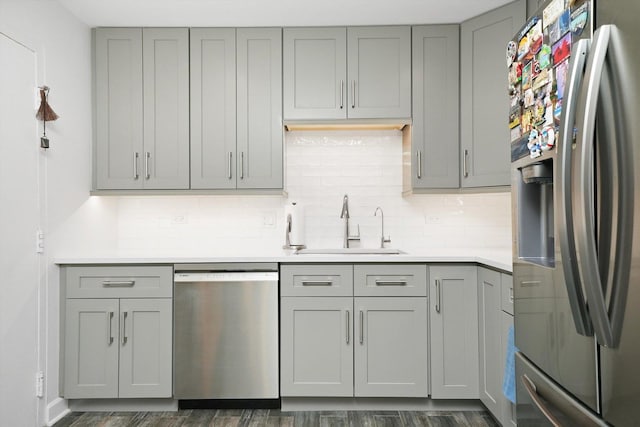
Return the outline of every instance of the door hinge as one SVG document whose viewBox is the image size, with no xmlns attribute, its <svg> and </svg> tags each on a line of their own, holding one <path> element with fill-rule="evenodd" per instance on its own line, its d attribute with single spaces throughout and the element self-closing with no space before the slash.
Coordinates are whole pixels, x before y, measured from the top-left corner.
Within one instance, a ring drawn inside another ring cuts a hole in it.
<svg viewBox="0 0 640 427">
<path fill-rule="evenodd" d="M 40 371 L 36 373 L 36 397 L 41 398 L 44 396 L 44 372 Z"/>
<path fill-rule="evenodd" d="M 45 245 L 44 240 L 44 233 L 42 230 L 38 229 L 36 232 L 36 253 L 44 253 L 44 249 Z"/>
</svg>

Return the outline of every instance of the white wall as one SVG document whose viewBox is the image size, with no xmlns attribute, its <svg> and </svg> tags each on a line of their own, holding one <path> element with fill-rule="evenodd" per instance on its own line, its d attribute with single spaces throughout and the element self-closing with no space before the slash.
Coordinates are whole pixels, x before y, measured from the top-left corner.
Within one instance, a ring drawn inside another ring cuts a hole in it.
<svg viewBox="0 0 640 427">
<path fill-rule="evenodd" d="M 102 251 L 113 252 L 116 242 L 112 233 L 116 224 L 114 200 L 89 200 L 91 161 L 91 35 L 89 27 L 79 21 L 56 1 L 0 0 L 0 31 L 36 52 L 39 84 L 51 86 L 50 103 L 61 118 L 46 128 L 52 147 L 47 151 L 41 150 L 39 162 L 41 205 L 41 227 L 45 232 L 46 249 L 41 259 L 43 281 L 39 292 L 43 297 L 38 308 L 40 325 L 39 348 L 39 366 L 34 366 L 32 371 L 42 370 L 45 374 L 45 396 L 40 402 L 38 413 L 41 426 L 64 411 L 66 406 L 58 397 L 58 357 L 59 291 L 58 269 L 52 263 L 52 258 L 65 253 L 98 254 Z M 4 63 L 5 58 L 0 58 L 1 66 L 11 66 Z M 5 349 L 0 351 L 21 351 L 21 349 Z M 36 138 L 24 143 L 38 143 Z M 7 289 L 2 289 L 3 296 L 7 296 Z M 10 388 L 11 383 L 1 385 Z M 30 419 L 25 413 L 25 420 Z"/>
<path fill-rule="evenodd" d="M 122 255 L 149 256 L 266 255 L 279 253 L 284 240 L 284 204 L 294 201 L 306 207 L 306 242 L 309 247 L 341 247 L 343 224 L 339 217 L 344 193 L 349 195 L 352 230 L 360 223 L 363 247 L 376 247 L 380 233 L 380 218 L 374 217 L 375 207 L 380 206 L 385 214 L 385 234 L 391 234 L 391 246 L 416 253 L 458 248 L 496 248 L 511 250 L 510 193 L 472 194 L 442 194 L 402 196 L 402 145 L 400 131 L 343 131 L 339 132 L 292 132 L 286 134 L 286 184 L 288 198 L 277 196 L 216 196 L 118 197 L 118 253 Z"/>
</svg>

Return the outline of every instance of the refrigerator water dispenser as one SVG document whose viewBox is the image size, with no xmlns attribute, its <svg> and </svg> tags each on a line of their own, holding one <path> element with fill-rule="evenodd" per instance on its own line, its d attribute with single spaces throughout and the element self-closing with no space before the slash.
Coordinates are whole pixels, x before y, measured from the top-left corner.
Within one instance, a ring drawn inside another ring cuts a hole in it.
<svg viewBox="0 0 640 427">
<path fill-rule="evenodd" d="M 530 164 L 518 169 L 521 179 L 518 179 L 517 199 L 518 231 L 518 257 L 533 263 L 549 267 L 555 266 L 554 245 L 554 209 L 553 186 L 553 162 L 551 158 L 547 160 Z"/>
</svg>

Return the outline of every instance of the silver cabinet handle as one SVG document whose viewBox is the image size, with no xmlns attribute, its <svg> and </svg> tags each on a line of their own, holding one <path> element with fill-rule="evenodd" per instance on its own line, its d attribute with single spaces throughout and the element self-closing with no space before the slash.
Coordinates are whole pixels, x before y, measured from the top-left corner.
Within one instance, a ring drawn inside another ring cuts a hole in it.
<svg viewBox="0 0 640 427">
<path fill-rule="evenodd" d="M 375 280 L 376 287 L 377 286 L 407 286 L 408 282 L 406 281 L 391 281 Z"/>
<path fill-rule="evenodd" d="M 348 345 L 350 342 L 350 313 L 348 309 L 346 312 L 346 344 Z"/>
<path fill-rule="evenodd" d="M 417 150 L 417 178 L 420 179 L 422 178 L 422 154 L 421 150 Z"/>
<path fill-rule="evenodd" d="M 551 410 L 547 407 L 545 403 L 542 399 L 538 394 L 534 384 L 528 377 L 526 374 L 521 377 L 521 380 L 528 394 L 533 401 L 535 405 L 542 413 L 554 427 L 561 427 L 562 425 L 558 419 L 554 416 Z"/>
<path fill-rule="evenodd" d="M 119 281 L 104 280 L 102 283 L 103 286 L 108 287 L 130 287 L 135 285 L 135 280 Z"/>
<path fill-rule="evenodd" d="M 112 331 L 112 323 L 114 315 L 114 311 L 109 311 L 108 313 L 107 311 L 108 323 L 108 331 L 107 344 L 108 346 L 112 344 L 114 340 L 113 334 Z"/>
<path fill-rule="evenodd" d="M 513 287 L 510 287 L 509 290 L 509 302 L 512 303 L 514 302 L 514 296 Z"/>
<path fill-rule="evenodd" d="M 139 153 L 137 152 L 135 152 L 133 156 L 133 171 L 134 169 L 133 179 L 135 180 L 139 179 L 138 165 Z"/>
<path fill-rule="evenodd" d="M 333 282 L 331 281 L 302 281 L 302 286 L 331 286 Z"/>
<path fill-rule="evenodd" d="M 364 340 L 364 313 L 361 309 L 360 311 L 360 336 L 359 340 L 360 344 L 363 344 Z"/>
<path fill-rule="evenodd" d="M 344 80 L 341 80 L 340 85 L 340 109 L 343 109 L 344 107 Z"/>
<path fill-rule="evenodd" d="M 240 175 L 240 179 L 243 179 L 244 177 L 244 152 L 241 152 L 241 166 Z"/>
<path fill-rule="evenodd" d="M 232 152 L 229 152 L 228 159 L 228 179 L 232 179 Z"/>
<path fill-rule="evenodd" d="M 150 152 L 146 152 L 145 155 L 145 177 L 147 180 L 150 179 L 150 173 L 149 162 L 151 154 Z"/>
<path fill-rule="evenodd" d="M 123 313 L 122 330 L 122 345 L 124 345 L 127 343 L 126 328 L 126 321 L 128 314 L 126 311 Z"/>
<path fill-rule="evenodd" d="M 356 104 L 356 82 L 354 79 L 352 82 L 352 108 L 355 108 Z"/>
<path fill-rule="evenodd" d="M 441 309 L 441 284 L 439 279 L 435 279 L 436 293 L 436 302 L 435 309 L 437 313 L 440 313 Z"/>
<path fill-rule="evenodd" d="M 468 149 L 466 149 L 464 150 L 463 163 L 463 175 L 465 178 L 469 175 L 467 167 L 467 163 L 468 153 L 469 155 Z"/>
</svg>

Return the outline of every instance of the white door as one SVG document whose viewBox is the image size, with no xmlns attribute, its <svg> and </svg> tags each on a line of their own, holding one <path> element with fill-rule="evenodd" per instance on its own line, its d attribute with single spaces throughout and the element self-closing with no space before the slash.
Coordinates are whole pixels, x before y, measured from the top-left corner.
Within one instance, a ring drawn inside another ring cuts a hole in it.
<svg viewBox="0 0 640 427">
<path fill-rule="evenodd" d="M 0 396 L 1 423 L 8 426 L 37 425 L 37 402 L 35 384 L 35 375 L 38 368 L 37 356 L 39 281 L 39 264 L 35 249 L 35 239 L 39 221 L 38 164 L 39 144 L 35 116 L 36 57 L 35 53 L 4 35 L 0 34 L 0 104 L 0 267 L 2 273 L 0 281 Z"/>
</svg>

